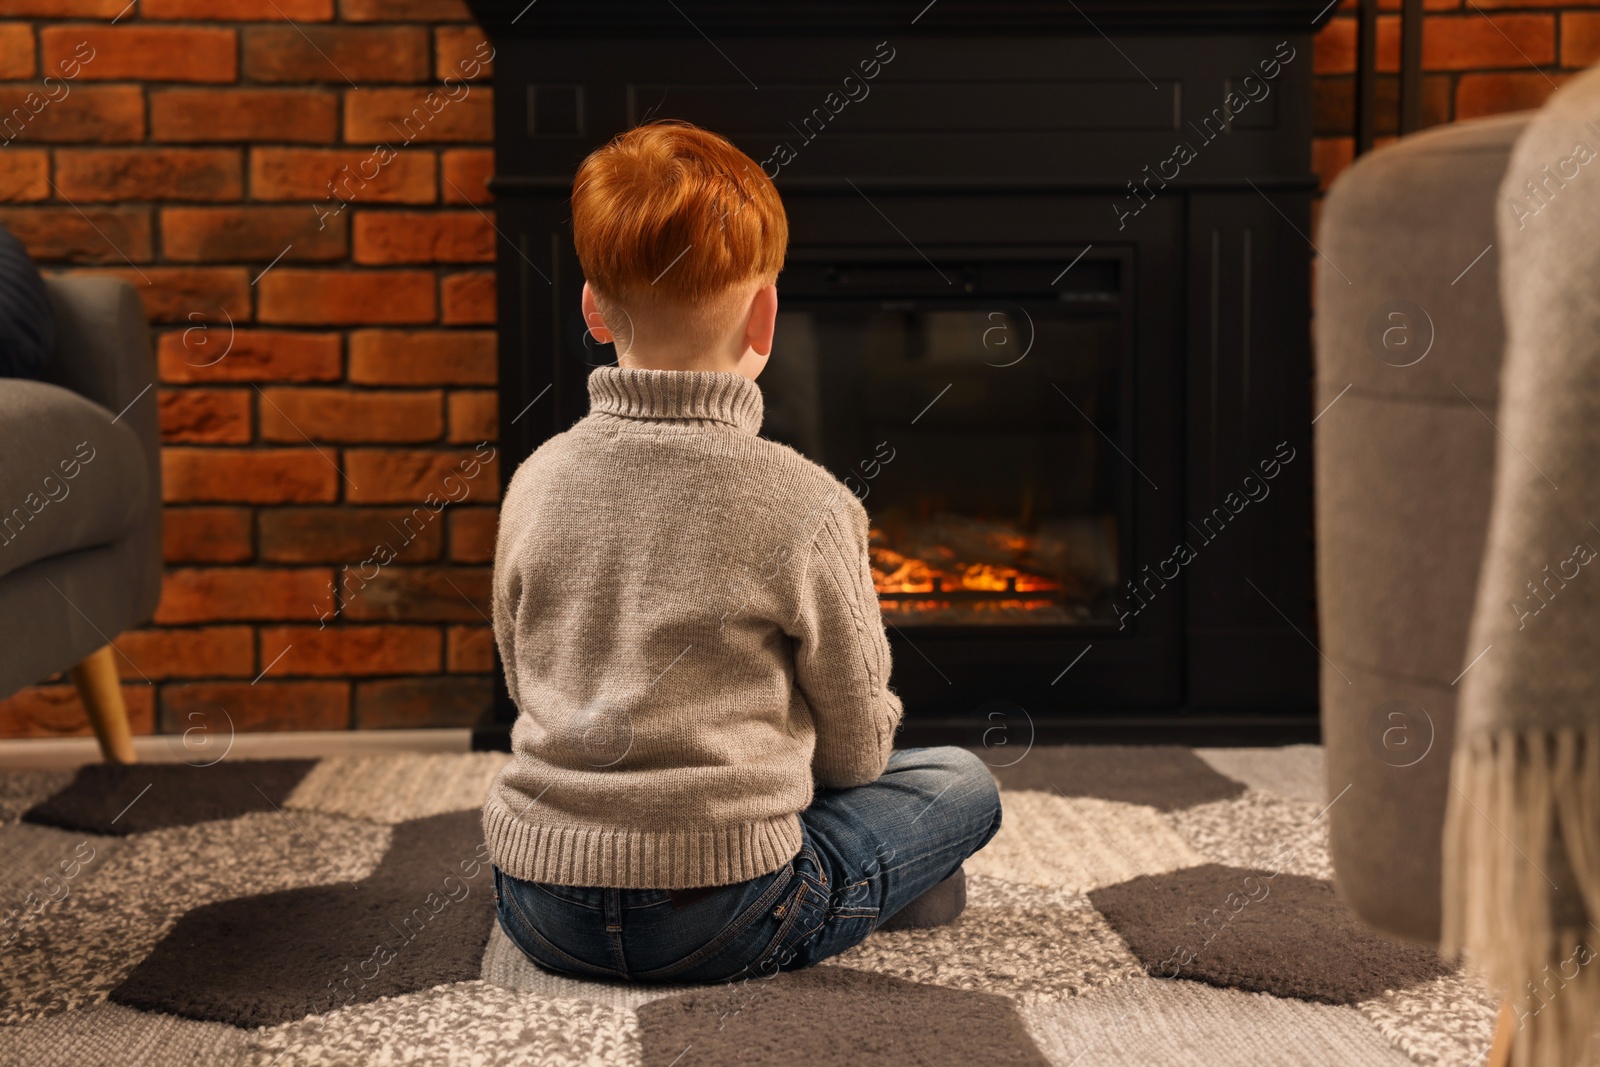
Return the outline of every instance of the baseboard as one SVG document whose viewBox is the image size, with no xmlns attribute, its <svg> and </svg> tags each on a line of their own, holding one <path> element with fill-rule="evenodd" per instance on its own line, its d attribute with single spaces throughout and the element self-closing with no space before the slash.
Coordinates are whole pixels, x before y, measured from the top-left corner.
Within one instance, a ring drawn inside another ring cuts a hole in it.
<svg viewBox="0 0 1600 1067">
<path fill-rule="evenodd" d="M 368 755 L 399 751 L 464 752 L 472 748 L 472 730 L 466 728 L 345 731 L 307 731 L 239 733 L 228 740 L 207 738 L 203 744 L 178 734 L 135 736 L 134 747 L 137 758 L 144 762 L 186 762 L 199 765 L 222 759 L 309 758 L 343 755 Z M 91 737 L 0 740 L 0 770 L 70 769 L 102 760 L 97 742 Z"/>
<path fill-rule="evenodd" d="M 1181 745 L 1191 747 L 1275 747 L 1293 744 L 1321 743 L 1320 723 L 1315 713 L 1274 714 L 1247 712 L 1228 713 L 1195 711 L 1172 713 L 1119 713 L 1099 715 L 1077 715 L 1004 722 L 970 718 L 908 718 L 896 738 L 896 748 L 936 745 L 959 745 L 963 746 L 1053 744 Z M 510 751 L 510 723 L 487 723 L 472 728 L 472 750 Z"/>
<path fill-rule="evenodd" d="M 1171 714 L 1119 713 L 1114 715 L 1035 718 L 1030 722 L 926 719 L 906 722 L 897 736 L 897 747 L 936 745 L 961 745 L 970 747 L 1023 746 L 1030 744 L 1175 745 L 1210 748 L 1261 747 L 1321 743 L 1320 723 L 1314 715 L 1186 712 Z"/>
</svg>

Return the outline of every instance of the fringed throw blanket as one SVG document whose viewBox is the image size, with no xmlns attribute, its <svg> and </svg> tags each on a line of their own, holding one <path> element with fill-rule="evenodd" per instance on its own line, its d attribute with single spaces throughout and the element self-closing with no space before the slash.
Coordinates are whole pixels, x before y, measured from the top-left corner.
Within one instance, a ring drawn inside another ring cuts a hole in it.
<svg viewBox="0 0 1600 1067">
<path fill-rule="evenodd" d="M 1595 1028 L 1600 1017 L 1600 514 L 1600 68 L 1577 77 L 1552 97 L 1522 134 L 1500 189 L 1497 248 L 1507 347 L 1503 370 L 1494 505 L 1466 663 L 1479 656 L 1464 676 L 1444 844 L 1443 949 L 1480 962 L 1515 1016 L 1514 1062 L 1520 1067 L 1600 1063 Z"/>
</svg>

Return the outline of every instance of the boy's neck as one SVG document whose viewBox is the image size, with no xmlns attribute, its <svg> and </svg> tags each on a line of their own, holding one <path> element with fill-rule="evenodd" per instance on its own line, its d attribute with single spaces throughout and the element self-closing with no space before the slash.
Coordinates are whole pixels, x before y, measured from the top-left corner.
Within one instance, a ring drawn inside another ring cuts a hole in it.
<svg viewBox="0 0 1600 1067">
<path fill-rule="evenodd" d="M 687 371 L 735 373 L 754 380 L 765 364 L 765 358 L 741 359 L 723 352 L 688 354 L 674 354 L 630 351 L 624 355 L 619 355 L 618 367 L 670 371 Z"/>
<path fill-rule="evenodd" d="M 734 372 L 737 368 L 737 360 L 721 354 L 697 353 L 693 354 L 642 353 L 631 351 L 624 355 L 619 355 L 618 365 L 627 368 L 679 371 L 699 371 Z"/>
</svg>

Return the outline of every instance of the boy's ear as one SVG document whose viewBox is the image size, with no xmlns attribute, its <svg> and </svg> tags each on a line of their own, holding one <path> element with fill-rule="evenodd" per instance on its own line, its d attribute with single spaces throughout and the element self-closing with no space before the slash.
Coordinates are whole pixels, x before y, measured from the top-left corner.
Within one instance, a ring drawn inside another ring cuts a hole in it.
<svg viewBox="0 0 1600 1067">
<path fill-rule="evenodd" d="M 773 341 L 778 303 L 775 285 L 769 285 L 755 291 L 746 324 L 744 351 L 734 371 L 754 381 L 764 368 L 772 352 Z"/>
<path fill-rule="evenodd" d="M 581 303 L 584 320 L 592 337 L 599 345 L 613 342 L 613 336 L 605 325 L 588 282 L 584 282 L 582 292 Z"/>
<path fill-rule="evenodd" d="M 759 356 L 766 357 L 771 355 L 778 303 L 777 290 L 775 283 L 758 289 L 754 294 L 746 329 L 746 345 Z"/>
</svg>

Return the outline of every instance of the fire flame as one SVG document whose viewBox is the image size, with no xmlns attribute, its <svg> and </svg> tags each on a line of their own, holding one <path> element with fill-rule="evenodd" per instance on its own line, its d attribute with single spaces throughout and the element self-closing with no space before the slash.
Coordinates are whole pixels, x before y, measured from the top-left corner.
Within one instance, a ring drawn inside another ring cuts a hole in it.
<svg viewBox="0 0 1600 1067">
<path fill-rule="evenodd" d="M 1055 604 L 1065 588 L 1061 582 L 1011 566 L 977 562 L 963 562 L 955 558 L 955 552 L 947 546 L 935 546 L 929 553 L 939 558 L 929 560 L 907 555 L 883 544 L 886 539 L 882 529 L 870 529 L 869 553 L 875 588 L 879 594 L 927 594 L 926 599 L 897 597 L 880 603 L 885 611 L 916 611 L 919 605 L 950 603 L 942 594 L 964 591 L 978 592 L 1053 593 L 1047 598 L 986 598 L 973 600 L 967 605 L 972 611 L 1030 609 Z M 1032 539 L 1022 534 L 996 535 L 995 545 L 1020 556 L 1032 548 Z"/>
</svg>

